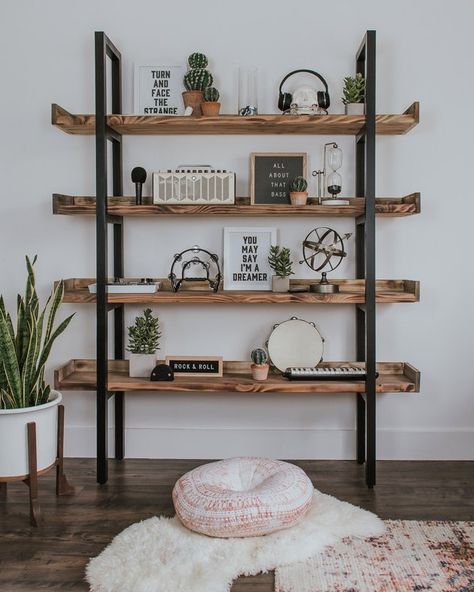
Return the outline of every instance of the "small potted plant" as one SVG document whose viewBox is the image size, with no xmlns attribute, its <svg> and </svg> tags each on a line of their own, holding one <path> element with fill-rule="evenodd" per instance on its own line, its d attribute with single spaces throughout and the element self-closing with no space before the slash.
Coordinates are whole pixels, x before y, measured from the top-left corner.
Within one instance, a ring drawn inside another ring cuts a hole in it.
<svg viewBox="0 0 474 592">
<path fill-rule="evenodd" d="M 0 477 L 16 478 L 29 474 L 28 457 L 27 425 L 33 421 L 36 425 L 37 451 L 37 470 L 42 471 L 52 466 L 56 460 L 57 452 L 58 407 L 62 399 L 61 393 L 52 389 L 45 380 L 45 367 L 54 342 L 66 329 L 74 315 L 69 316 L 59 324 L 55 324 L 56 315 L 63 298 L 64 286 L 62 281 L 58 282 L 44 308 L 40 311 L 40 304 L 35 285 L 34 267 L 37 257 L 31 260 L 26 256 L 27 276 L 25 295 L 17 297 L 16 323 L 13 323 L 12 316 L 7 310 L 3 299 L 0 295 Z"/>
<path fill-rule="evenodd" d="M 150 308 L 143 310 L 143 315 L 135 318 L 135 324 L 128 327 L 129 344 L 127 349 L 130 353 L 129 368 L 129 373 L 130 377 L 150 377 L 152 371 L 156 364 L 156 352 L 159 348 L 159 339 L 161 336 L 159 329 L 159 319 L 153 316 L 151 309 Z"/>
<path fill-rule="evenodd" d="M 219 114 L 221 104 L 218 102 L 219 98 L 219 91 L 214 87 L 211 86 L 204 89 L 203 96 L 203 101 L 201 106 L 202 110 L 202 114 L 205 116 L 218 116 Z"/>
<path fill-rule="evenodd" d="M 271 268 L 275 273 L 272 277 L 272 292 L 288 292 L 290 283 L 289 280 L 289 276 L 293 274 L 292 267 L 292 263 L 290 257 L 290 249 L 285 247 L 275 246 L 271 246 L 268 261 Z"/>
<path fill-rule="evenodd" d="M 267 363 L 268 357 L 267 352 L 261 348 L 256 348 L 251 353 L 251 358 L 253 363 L 251 364 L 252 378 L 257 381 L 263 381 L 267 379 L 269 370 L 269 364 Z"/>
<path fill-rule="evenodd" d="M 202 115 L 201 107 L 203 100 L 203 91 L 213 83 L 213 76 L 207 69 L 208 61 L 207 57 L 201 53 L 195 52 L 189 56 L 188 61 L 189 69 L 184 78 L 184 84 L 186 91 L 182 93 L 184 105 L 193 109 L 192 115 L 197 116 Z"/>
<path fill-rule="evenodd" d="M 343 96 L 342 100 L 345 106 L 345 111 L 346 115 L 363 115 L 365 108 L 365 80 L 362 74 L 357 73 L 355 77 L 345 77 L 344 80 Z"/>
<path fill-rule="evenodd" d="M 306 205 L 308 197 L 307 186 L 308 186 L 307 182 L 305 178 L 301 176 L 297 176 L 292 180 L 290 187 L 290 191 L 289 193 L 292 206 L 293 205 Z"/>
</svg>

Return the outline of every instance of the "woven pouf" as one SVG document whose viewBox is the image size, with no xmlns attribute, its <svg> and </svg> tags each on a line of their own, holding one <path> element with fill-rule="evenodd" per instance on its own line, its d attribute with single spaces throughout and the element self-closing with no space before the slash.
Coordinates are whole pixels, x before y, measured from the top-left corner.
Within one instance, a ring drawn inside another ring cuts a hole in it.
<svg viewBox="0 0 474 592">
<path fill-rule="evenodd" d="M 264 535 L 293 526 L 303 517 L 310 508 L 314 490 L 311 481 L 302 469 L 289 463 L 263 458 L 239 457 L 202 465 L 182 476 L 175 485 L 173 491 L 173 501 L 176 513 L 183 524 L 191 530 L 214 537 L 246 537 Z"/>
</svg>

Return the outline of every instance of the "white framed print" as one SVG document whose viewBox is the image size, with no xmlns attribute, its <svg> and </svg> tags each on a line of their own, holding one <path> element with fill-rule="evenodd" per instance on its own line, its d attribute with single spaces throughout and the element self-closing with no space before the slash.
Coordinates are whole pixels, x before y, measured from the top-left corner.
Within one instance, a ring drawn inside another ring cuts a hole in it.
<svg viewBox="0 0 474 592">
<path fill-rule="evenodd" d="M 272 271 L 268 262 L 270 247 L 277 244 L 277 229 L 273 227 L 224 227 L 224 290 L 272 291 Z"/>
<path fill-rule="evenodd" d="M 135 114 L 146 115 L 168 115 L 175 116 L 184 114 L 184 106 L 182 96 L 184 89 L 183 78 L 186 71 L 185 66 L 147 65 L 135 64 L 134 69 L 134 110 Z"/>
</svg>

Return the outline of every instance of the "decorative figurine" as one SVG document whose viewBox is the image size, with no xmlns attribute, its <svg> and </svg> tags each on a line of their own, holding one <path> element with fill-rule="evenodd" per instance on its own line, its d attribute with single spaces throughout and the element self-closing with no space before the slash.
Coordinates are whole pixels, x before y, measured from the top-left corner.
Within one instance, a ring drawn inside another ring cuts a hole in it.
<svg viewBox="0 0 474 592">
<path fill-rule="evenodd" d="M 173 291 L 176 292 L 181 288 L 183 282 L 207 282 L 213 291 L 217 293 L 222 277 L 219 264 L 218 255 L 201 248 L 197 245 L 194 246 L 179 253 L 175 254 L 168 277 L 170 280 Z M 175 272 L 175 267 L 180 264 L 181 266 L 181 277 L 178 278 Z M 189 259 L 183 259 L 188 252 L 193 256 Z M 202 275 L 196 275 L 196 271 L 199 273 Z"/>
<path fill-rule="evenodd" d="M 174 381 L 174 373 L 170 366 L 166 364 L 159 364 L 154 367 L 151 373 L 150 378 L 151 381 Z"/>
<path fill-rule="evenodd" d="M 312 230 L 306 237 L 303 242 L 303 260 L 298 263 L 305 263 L 314 271 L 318 272 L 321 271 L 321 280 L 318 284 L 311 284 L 310 291 L 320 293 L 337 293 L 339 290 L 339 286 L 329 283 L 327 279 L 327 273 L 323 269 L 328 268 L 328 271 L 334 271 L 340 264 L 347 254 L 344 248 L 344 241 L 351 237 L 353 233 L 345 233 L 342 238 L 334 229 L 326 227 L 319 227 Z"/>
<path fill-rule="evenodd" d="M 252 374 L 252 378 L 257 381 L 263 381 L 267 379 L 269 370 L 269 365 L 267 362 L 268 358 L 268 354 L 265 350 L 261 348 L 256 348 L 251 353 L 251 358 L 253 362 L 251 366 Z"/>
</svg>

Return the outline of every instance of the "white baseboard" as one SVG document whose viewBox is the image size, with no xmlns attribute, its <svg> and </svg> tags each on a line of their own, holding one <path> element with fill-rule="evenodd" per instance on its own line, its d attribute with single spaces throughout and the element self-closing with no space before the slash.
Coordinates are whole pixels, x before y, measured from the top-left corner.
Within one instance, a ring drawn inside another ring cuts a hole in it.
<svg viewBox="0 0 474 592">
<path fill-rule="evenodd" d="M 241 455 L 266 456 L 283 459 L 353 459 L 355 455 L 355 430 L 332 429 L 326 430 L 304 429 L 278 429 L 160 428 L 127 428 L 125 438 L 126 458 L 191 458 L 195 459 L 222 458 Z M 382 460 L 474 460 L 474 429 L 446 430 L 407 430 L 379 429 L 377 433 L 377 459 Z M 69 457 L 95 457 L 95 428 L 67 426 L 65 441 L 65 454 Z M 109 428 L 109 451 L 113 455 L 113 428 Z"/>
</svg>

